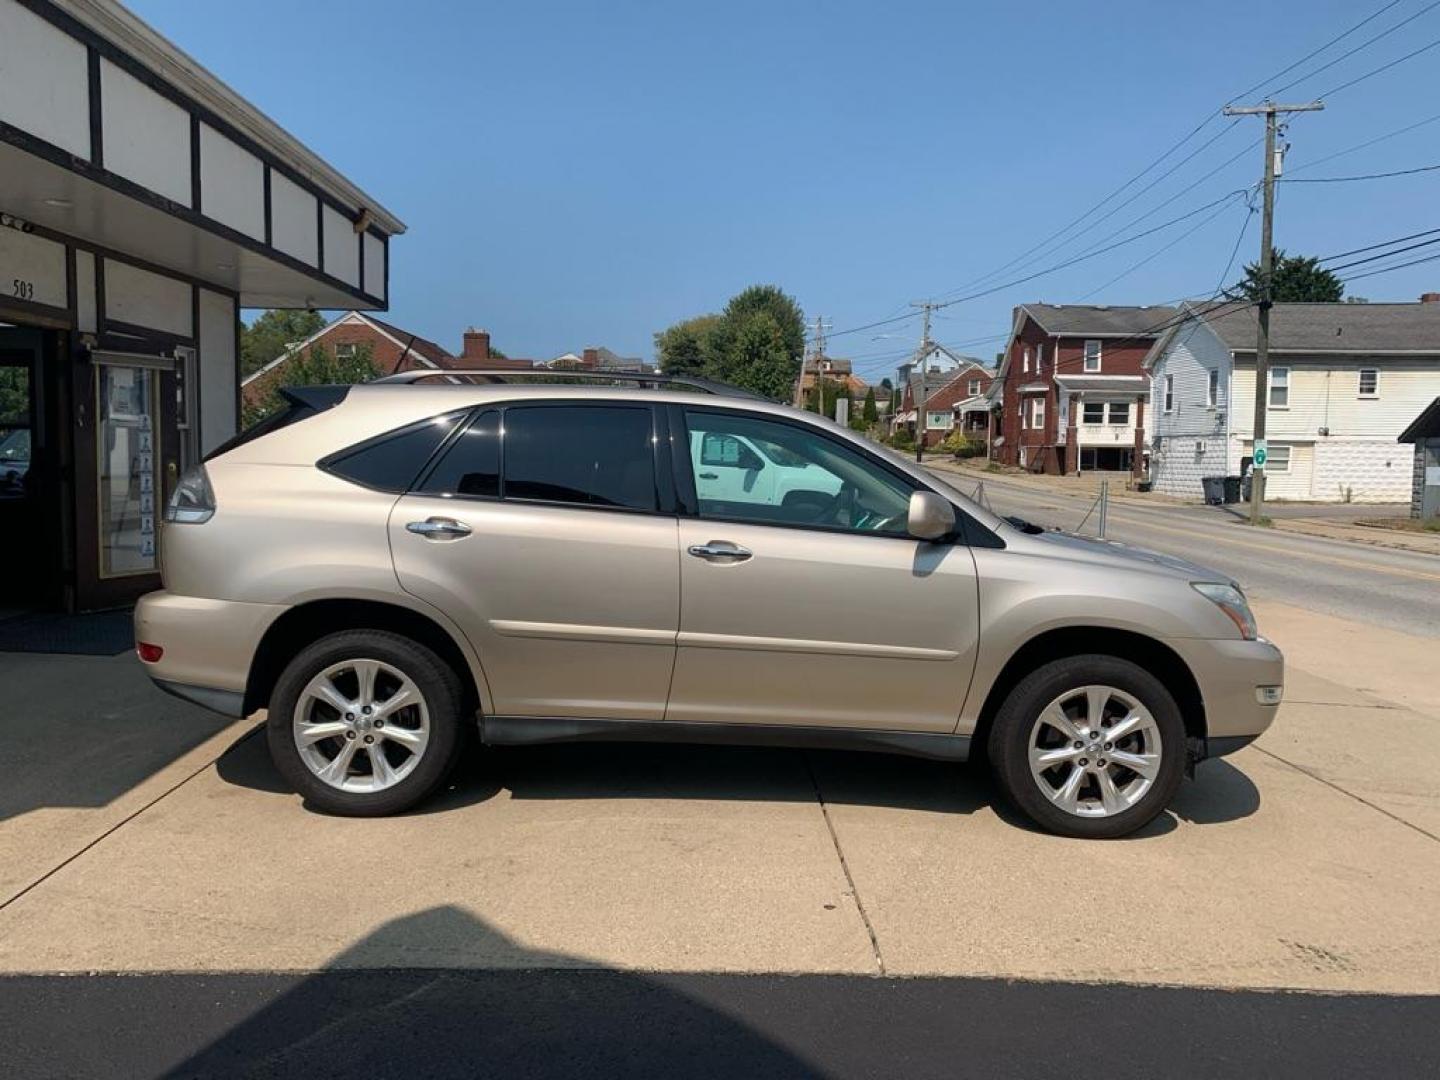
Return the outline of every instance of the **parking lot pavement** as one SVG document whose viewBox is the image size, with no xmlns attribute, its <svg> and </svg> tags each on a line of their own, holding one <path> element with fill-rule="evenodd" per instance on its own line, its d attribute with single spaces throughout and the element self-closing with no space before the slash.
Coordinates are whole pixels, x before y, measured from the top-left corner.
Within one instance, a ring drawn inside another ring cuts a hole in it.
<svg viewBox="0 0 1440 1080">
<path fill-rule="evenodd" d="M 1433 640 L 1316 622 L 1310 612 L 1262 607 L 1261 623 L 1292 655 L 1288 702 L 1268 736 L 1231 759 L 1203 764 L 1169 813 L 1136 838 L 1106 844 L 1062 840 L 1032 832 L 996 806 L 980 769 L 875 755 L 706 747 L 560 746 L 471 753 L 449 791 L 416 814 L 382 821 L 345 820 L 309 813 L 283 787 L 258 739 L 147 691 L 125 665 L 56 659 L 35 682 L 84 701 L 78 676 L 137 696 L 125 711 L 84 730 L 99 744 L 174 743 L 91 791 L 61 752 L 30 762 L 42 775 L 0 823 L 0 851 L 24 854 L 0 913 L 0 971 L 309 971 L 352 968 L 505 969 L 597 967 L 656 972 L 773 972 L 972 976 L 1430 994 L 1440 992 L 1440 824 L 1432 676 Z M 41 827 L 54 814 L 93 815 L 73 827 Z M 50 784 L 67 807 L 40 805 Z"/>
</svg>

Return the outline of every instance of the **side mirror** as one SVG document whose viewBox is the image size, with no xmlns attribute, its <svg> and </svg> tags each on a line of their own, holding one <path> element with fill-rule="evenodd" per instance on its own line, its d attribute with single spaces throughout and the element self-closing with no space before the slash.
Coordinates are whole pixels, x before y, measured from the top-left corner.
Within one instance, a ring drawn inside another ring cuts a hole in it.
<svg viewBox="0 0 1440 1080">
<path fill-rule="evenodd" d="M 907 531 L 912 537 L 927 541 L 939 540 L 953 533 L 956 525 L 954 509 L 950 502 L 939 495 L 928 491 L 916 491 L 911 494 L 907 517 Z"/>
</svg>

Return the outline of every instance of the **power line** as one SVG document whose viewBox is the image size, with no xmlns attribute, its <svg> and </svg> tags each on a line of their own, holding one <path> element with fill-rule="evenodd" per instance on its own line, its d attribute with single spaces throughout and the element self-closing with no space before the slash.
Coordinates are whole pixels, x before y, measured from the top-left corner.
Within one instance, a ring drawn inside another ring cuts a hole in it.
<svg viewBox="0 0 1440 1080">
<path fill-rule="evenodd" d="M 1227 105 L 1250 95 L 1272 81 L 1282 77 L 1352 34 L 1399 4 L 1402 0 L 1393 0 L 1324 44 L 1286 67 L 1230 98 L 1226 103 Z M 1281 93 L 1283 89 L 1270 92 Z"/>
<path fill-rule="evenodd" d="M 1391 266 L 1379 268 L 1357 274 L 1347 276 L 1341 279 L 1344 283 L 1404 268 L 1440 260 L 1440 254 L 1424 257 Z"/>
<path fill-rule="evenodd" d="M 1280 179 L 1280 183 L 1334 183 L 1364 181 L 1411 175 L 1431 171 L 1440 170 L 1440 163 L 1426 166 L 1388 172 L 1335 177 L 1288 179 Z"/>
<path fill-rule="evenodd" d="M 1378 249 L 1440 233 L 1440 228 L 1436 228 L 1419 232 L 1320 258 L 1316 261 L 1323 264 L 1337 259 Z"/>
<path fill-rule="evenodd" d="M 1221 205 L 1215 213 L 1205 218 L 1173 239 L 1121 272 L 1077 299 L 1077 303 L 1083 302 L 1133 273 L 1171 249 L 1219 217 L 1228 209 L 1228 205 Z M 1249 214 L 1252 210 L 1247 212 L 1247 222 Z"/>
<path fill-rule="evenodd" d="M 1147 230 L 1103 247 L 1090 249 L 1063 262 L 1028 275 L 971 294 L 946 301 L 941 306 L 946 307 L 990 295 L 1082 262 L 1131 243 L 1195 216 L 1245 193 L 1245 191 L 1236 191 Z"/>
<path fill-rule="evenodd" d="M 1431 116 L 1388 133 L 1292 168 L 1291 173 L 1304 171 L 1341 156 L 1346 156 L 1398 136 L 1440 120 L 1440 113 Z"/>
<path fill-rule="evenodd" d="M 1344 53 L 1294 80 L 1269 92 L 1269 96 L 1277 96 L 1297 85 L 1340 63 L 1419 18 L 1440 5 L 1440 0 L 1434 0 L 1430 4 L 1403 20 Z M 1360 80 L 1360 78 L 1319 96 L 1323 98 Z M 1381 68 L 1370 74 L 1377 74 Z"/>
<path fill-rule="evenodd" d="M 1385 259 L 1414 250 L 1440 244 L 1440 236 L 1432 239 L 1423 241 L 1376 255 L 1326 268 L 1332 272 L 1347 269 L 1352 267 Z"/>
<path fill-rule="evenodd" d="M 1405 55 L 1384 64 L 1364 74 L 1332 88 L 1320 96 L 1329 97 L 1341 91 L 1382 73 L 1394 67 L 1428 51 L 1440 45 L 1440 37 Z"/>
<path fill-rule="evenodd" d="M 1215 295 L 1219 295 L 1226 288 L 1225 283 L 1228 278 L 1248 228 L 1250 222 L 1258 211 L 1252 203 L 1247 203 L 1247 214 L 1242 223 L 1241 228 L 1231 251 L 1225 267 L 1216 286 Z"/>
</svg>

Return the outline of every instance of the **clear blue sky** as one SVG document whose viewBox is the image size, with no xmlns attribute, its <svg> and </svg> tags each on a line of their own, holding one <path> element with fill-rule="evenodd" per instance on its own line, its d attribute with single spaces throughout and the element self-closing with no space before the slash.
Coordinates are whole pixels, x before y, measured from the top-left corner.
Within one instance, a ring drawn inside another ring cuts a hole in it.
<svg viewBox="0 0 1440 1080">
<path fill-rule="evenodd" d="M 776 282 L 840 331 L 899 313 L 907 300 L 948 293 L 1016 257 L 1120 185 L 1232 96 L 1283 68 L 1384 5 L 1385 0 L 1218 0 L 1202 6 L 1165 3 L 828 3 L 742 2 L 474 3 L 260 0 L 237 4 L 129 0 L 136 11 L 399 215 L 411 231 L 393 242 L 391 320 L 456 350 L 466 324 L 484 326 L 510 355 L 546 357 L 594 343 L 650 357 L 652 333 L 679 318 L 716 309 L 747 283 Z M 1074 267 L 947 309 L 935 324 L 937 338 L 990 358 L 1008 327 L 1011 305 L 1034 300 L 1097 303 L 1155 303 L 1214 289 L 1246 214 L 1239 202 L 1122 281 L 1106 282 L 1208 217 L 1207 213 Z M 1440 121 L 1299 173 L 1303 164 L 1439 113 L 1440 47 L 1330 97 L 1327 111 L 1295 120 L 1286 172 L 1301 176 L 1350 175 L 1440 163 Z M 1290 250 L 1322 256 L 1440 225 L 1440 171 L 1369 183 L 1291 184 L 1281 189 L 1276 241 Z M 1259 178 L 1261 120 L 1238 124 L 1172 176 L 1067 247 L 1003 278 L 1045 268 L 1097 242 L 1239 153 L 1238 159 L 1129 231 L 1136 232 L 1203 205 Z M 1303 100 L 1440 38 L 1440 7 L 1282 95 Z M 919 332 L 914 320 L 832 339 L 831 355 L 853 355 L 862 374 L 878 378 Z M 1440 284 L 1440 262 L 1356 282 L 1351 291 L 1376 299 L 1410 299 Z M 1404 0 L 1344 41 L 1265 89 L 1288 82 L 1423 8 L 1431 0 Z M 1216 120 L 1149 178 L 1224 130 Z M 1240 260 L 1256 257 L 1259 229 L 1251 225 Z"/>
</svg>

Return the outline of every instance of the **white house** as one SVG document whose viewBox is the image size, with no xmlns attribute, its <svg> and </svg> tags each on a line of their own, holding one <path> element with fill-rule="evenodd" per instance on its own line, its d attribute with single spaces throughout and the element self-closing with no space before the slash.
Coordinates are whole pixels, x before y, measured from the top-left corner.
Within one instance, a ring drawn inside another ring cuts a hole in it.
<svg viewBox="0 0 1440 1080">
<path fill-rule="evenodd" d="M 1410 498 L 1411 456 L 1396 438 L 1421 409 L 1440 393 L 1440 302 L 1414 303 L 1278 303 L 1272 307 L 1268 398 L 1266 488 L 1269 498 L 1314 501 L 1400 502 Z M 1203 475 L 1238 475 L 1248 466 L 1253 447 L 1257 309 L 1250 304 L 1183 305 L 1187 317 L 1158 339 L 1145 360 L 1151 387 L 1150 476 L 1157 492 L 1198 497 Z"/>
</svg>

